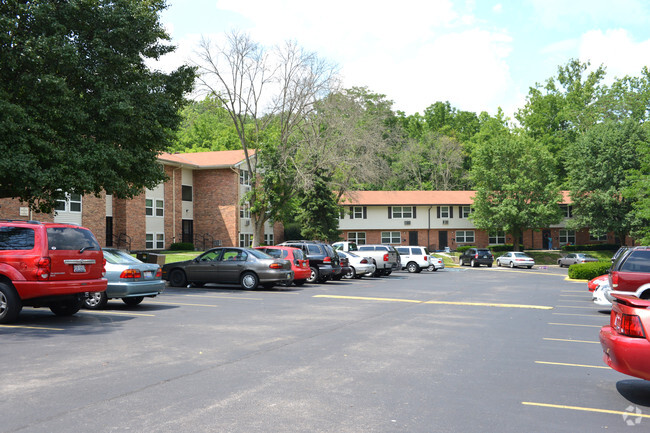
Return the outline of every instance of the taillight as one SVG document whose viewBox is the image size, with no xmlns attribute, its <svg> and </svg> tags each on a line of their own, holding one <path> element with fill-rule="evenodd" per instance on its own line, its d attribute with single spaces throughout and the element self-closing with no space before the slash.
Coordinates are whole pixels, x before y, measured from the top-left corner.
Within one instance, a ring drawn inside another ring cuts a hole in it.
<svg viewBox="0 0 650 433">
<path fill-rule="evenodd" d="M 44 279 L 48 279 L 51 271 L 51 261 L 49 257 L 43 257 L 41 258 L 40 258 L 37 264 L 37 268 L 36 272 L 37 278 Z"/>
<path fill-rule="evenodd" d="M 384 254 L 383 259 L 383 261 L 387 262 L 388 260 L 389 262 L 389 254 Z"/>
<path fill-rule="evenodd" d="M 269 268 L 274 269 L 282 269 L 283 267 L 284 266 L 280 263 L 271 263 L 269 266 Z"/>
<path fill-rule="evenodd" d="M 367 258 L 366 260 L 365 258 L 361 260 L 360 263 L 365 264 L 367 264 L 368 263 Z"/>
<path fill-rule="evenodd" d="M 332 261 L 331 257 L 328 256 L 324 258 L 323 262 L 326 263 L 331 263 Z"/>
<path fill-rule="evenodd" d="M 106 270 L 105 266 L 107 262 L 105 258 L 103 259 L 102 276 L 103 277 L 107 276 L 106 275 Z"/>
<path fill-rule="evenodd" d="M 140 270 L 134 269 L 126 269 L 121 273 L 120 278 L 123 279 L 130 279 L 141 278 L 141 274 Z"/>
<path fill-rule="evenodd" d="M 158 268 L 158 269 L 155 275 L 156 278 L 162 278 L 162 268 Z"/>
<path fill-rule="evenodd" d="M 475 255 L 475 259 L 476 257 L 478 260 L 479 255 L 477 252 Z"/>
<path fill-rule="evenodd" d="M 619 276 L 617 271 L 615 271 L 611 273 L 611 284 L 612 288 L 614 288 L 618 287 Z"/>
<path fill-rule="evenodd" d="M 611 318 L 614 322 L 612 325 L 615 330 L 620 334 L 632 337 L 645 338 L 644 332 L 639 316 L 635 315 L 630 315 L 619 313 L 613 313 Z"/>
</svg>

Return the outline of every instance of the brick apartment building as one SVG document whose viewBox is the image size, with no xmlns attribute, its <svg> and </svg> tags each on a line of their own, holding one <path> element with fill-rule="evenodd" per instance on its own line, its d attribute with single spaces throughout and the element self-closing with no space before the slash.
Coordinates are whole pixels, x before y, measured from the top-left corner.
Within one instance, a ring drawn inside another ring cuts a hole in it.
<svg viewBox="0 0 650 433">
<path fill-rule="evenodd" d="M 54 214 L 32 213 L 24 203 L 14 199 L 0 199 L 0 219 L 28 219 L 79 224 L 92 230 L 101 245 L 136 250 L 160 250 L 169 248 L 172 243 L 183 242 L 193 243 L 197 249 L 206 249 L 217 245 L 230 246 L 250 246 L 253 235 L 249 206 L 241 201 L 250 187 L 250 174 L 247 169 L 243 150 L 174 154 L 160 154 L 159 159 L 168 177 L 167 181 L 133 199 L 120 199 L 104 194 L 99 197 L 69 194 L 66 201 L 60 201 Z M 264 243 L 282 242 L 283 237 L 283 225 L 266 223 Z"/>
</svg>

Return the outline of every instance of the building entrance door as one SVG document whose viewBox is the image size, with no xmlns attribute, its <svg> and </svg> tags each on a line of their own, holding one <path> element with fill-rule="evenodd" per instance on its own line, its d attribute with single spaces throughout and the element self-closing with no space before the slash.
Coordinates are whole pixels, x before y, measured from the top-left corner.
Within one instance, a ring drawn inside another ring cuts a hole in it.
<svg viewBox="0 0 650 433">
<path fill-rule="evenodd" d="M 410 231 L 409 234 L 409 245 L 413 246 L 417 246 L 418 244 L 418 232 L 416 231 Z"/>
<path fill-rule="evenodd" d="M 444 250 L 447 246 L 448 248 L 448 232 L 446 231 L 438 231 L 439 235 L 438 248 L 440 250 Z"/>
</svg>

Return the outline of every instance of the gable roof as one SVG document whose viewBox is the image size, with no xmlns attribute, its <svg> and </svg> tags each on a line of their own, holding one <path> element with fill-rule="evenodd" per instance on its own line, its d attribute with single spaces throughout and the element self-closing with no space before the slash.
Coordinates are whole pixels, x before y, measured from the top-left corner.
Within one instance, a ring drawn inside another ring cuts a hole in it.
<svg viewBox="0 0 650 433">
<path fill-rule="evenodd" d="M 453 205 L 472 205 L 476 191 L 470 190 L 463 191 L 352 191 L 345 194 L 341 200 L 342 205 L 388 206 L 399 206 L 404 205 L 408 206 Z M 562 199 L 561 204 L 570 204 L 571 200 L 567 191 L 562 191 Z"/>
<path fill-rule="evenodd" d="M 179 164 L 188 168 L 203 169 L 226 168 L 233 167 L 245 161 L 245 154 L 243 150 L 231 150 L 227 151 L 216 151 L 188 153 L 161 153 L 158 158 L 161 162 L 166 163 Z M 255 155 L 255 150 L 250 148 L 249 153 L 251 157 Z"/>
</svg>

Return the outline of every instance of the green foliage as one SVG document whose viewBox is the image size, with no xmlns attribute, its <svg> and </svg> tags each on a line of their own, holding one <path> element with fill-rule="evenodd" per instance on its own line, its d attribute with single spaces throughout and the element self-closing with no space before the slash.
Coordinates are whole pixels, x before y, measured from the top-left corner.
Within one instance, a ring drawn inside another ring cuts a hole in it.
<svg viewBox="0 0 650 433">
<path fill-rule="evenodd" d="M 471 248 L 476 248 L 476 246 L 466 245 L 462 245 L 464 246 L 458 246 L 456 250 L 457 252 L 462 253 L 466 251 Z"/>
<path fill-rule="evenodd" d="M 614 244 L 588 244 L 586 245 L 565 245 L 561 247 L 561 250 L 569 252 L 580 251 L 616 251 L 621 246 Z"/>
<path fill-rule="evenodd" d="M 338 228 L 339 207 L 335 196 L 328 186 L 328 179 L 325 177 L 318 177 L 314 179 L 313 187 L 304 192 L 300 199 L 299 207 L 296 217 L 296 222 L 300 224 L 301 230 L 301 237 L 304 239 L 320 240 L 333 242 L 340 239 L 340 232 Z"/>
<path fill-rule="evenodd" d="M 301 229 L 300 224 L 293 222 L 288 223 L 284 224 L 284 239 L 287 240 L 296 240 L 301 238 Z"/>
<path fill-rule="evenodd" d="M 523 249 L 523 245 L 519 244 L 519 249 L 515 250 L 513 244 L 499 244 L 497 245 L 489 245 L 489 249 L 493 252 L 501 252 L 518 251 L 522 251 Z"/>
<path fill-rule="evenodd" d="M 170 251 L 194 251 L 195 249 L 194 244 L 190 242 L 179 242 L 175 243 L 172 243 L 169 248 Z"/>
<path fill-rule="evenodd" d="M 49 211 L 64 192 L 84 194 L 106 192 L 117 197 L 132 197 L 162 181 L 165 176 L 157 160 L 158 153 L 167 149 L 180 119 L 179 110 L 184 104 L 184 94 L 192 89 L 195 69 L 184 66 L 169 74 L 150 70 L 144 63 L 146 59 L 156 59 L 174 49 L 160 42 L 168 39 L 157 15 L 166 7 L 164 0 L 94 0 L 46 1 L 8 0 L 0 2 L 0 153 L 5 156 L 0 161 L 0 197 L 17 197 L 42 211 Z"/>
<path fill-rule="evenodd" d="M 579 264 L 576 264 L 569 266 L 568 273 L 569 278 L 573 279 L 586 280 L 590 280 L 601 275 L 605 275 L 611 266 L 611 262 L 603 261 L 598 262 L 591 262 Z"/>
</svg>

